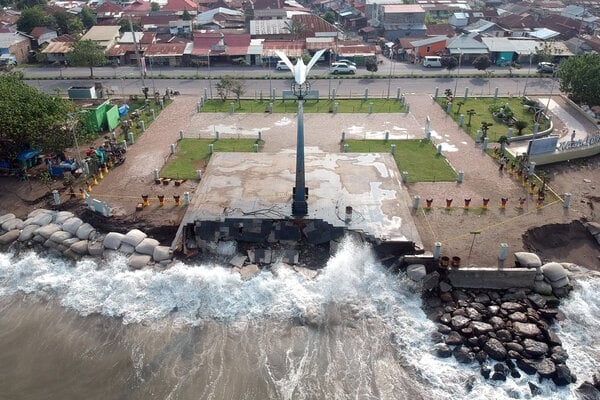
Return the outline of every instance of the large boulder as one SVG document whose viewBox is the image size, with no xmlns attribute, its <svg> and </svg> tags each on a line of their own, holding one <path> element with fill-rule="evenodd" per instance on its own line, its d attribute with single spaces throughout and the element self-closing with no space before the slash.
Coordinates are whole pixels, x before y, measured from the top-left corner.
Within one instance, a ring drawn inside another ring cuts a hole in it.
<svg viewBox="0 0 600 400">
<path fill-rule="evenodd" d="M 7 245 L 12 243 L 19 238 L 20 234 L 19 230 L 15 229 L 7 232 L 0 236 L 0 245 Z"/>
<path fill-rule="evenodd" d="M 455 315 L 457 316 L 453 316 L 451 320 L 451 324 L 454 329 L 460 329 L 466 327 L 471 321 L 470 319 L 464 316 L 460 315 Z"/>
<path fill-rule="evenodd" d="M 132 229 L 134 230 L 131 230 L 123 237 L 122 242 L 130 245 L 134 247 L 134 248 L 142 242 L 147 236 L 145 233 L 137 229 Z"/>
<path fill-rule="evenodd" d="M 541 334 L 541 330 L 539 328 L 536 324 L 531 323 L 513 322 L 513 332 L 518 336 L 526 338 L 532 338 L 537 336 Z"/>
<path fill-rule="evenodd" d="M 422 281 L 427 274 L 425 265 L 421 264 L 412 264 L 407 267 L 406 272 L 408 277 L 412 280 L 416 282 L 418 282 Z"/>
<path fill-rule="evenodd" d="M 535 364 L 535 367 L 539 375 L 544 378 L 548 378 L 552 377 L 555 373 L 556 371 L 556 367 L 554 363 L 549 359 L 545 358 L 539 362 Z"/>
<path fill-rule="evenodd" d="M 242 278 L 244 280 L 248 280 L 259 274 L 260 274 L 260 270 L 258 266 L 255 264 L 250 264 L 245 266 L 240 270 L 241 279 Z"/>
<path fill-rule="evenodd" d="M 574 382 L 574 378 L 569 368 L 566 364 L 556 364 L 556 369 L 555 373 L 552 377 L 553 382 L 558 386 L 565 386 L 570 384 Z"/>
<path fill-rule="evenodd" d="M 104 248 L 114 250 L 118 250 L 121 245 L 122 239 L 124 236 L 123 234 L 116 232 L 109 232 L 105 237 L 103 242 Z"/>
<path fill-rule="evenodd" d="M 507 355 L 507 351 L 503 344 L 498 340 L 494 338 L 490 338 L 483 346 L 483 350 L 493 359 L 498 361 L 502 361 L 506 359 Z"/>
<path fill-rule="evenodd" d="M 548 354 L 549 347 L 546 343 L 527 338 L 523 340 L 524 351 L 529 358 L 540 358 Z"/>
<path fill-rule="evenodd" d="M 472 327 L 475 334 L 478 335 L 484 334 L 494 330 L 493 326 L 490 324 L 484 322 L 478 321 L 473 321 L 472 323 Z"/>
<path fill-rule="evenodd" d="M 135 248 L 136 253 L 144 254 L 152 256 L 156 247 L 160 245 L 160 244 L 157 240 L 150 238 L 144 238 Z"/>
<path fill-rule="evenodd" d="M 77 217 L 73 217 L 63 222 L 62 227 L 63 230 L 68 232 L 72 234 L 73 235 L 77 235 L 77 231 L 79 228 L 83 223 L 83 221 L 79 218 Z"/>
</svg>

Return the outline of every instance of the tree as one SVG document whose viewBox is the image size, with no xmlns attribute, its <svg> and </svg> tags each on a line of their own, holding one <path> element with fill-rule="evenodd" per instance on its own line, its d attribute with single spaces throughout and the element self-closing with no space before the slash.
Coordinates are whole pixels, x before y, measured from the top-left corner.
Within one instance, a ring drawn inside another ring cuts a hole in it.
<svg viewBox="0 0 600 400">
<path fill-rule="evenodd" d="M 514 122 L 514 127 L 517 129 L 518 133 L 517 133 L 519 136 L 522 135 L 522 131 L 528 126 L 528 121 L 518 120 Z"/>
<path fill-rule="evenodd" d="M 368 57 L 365 62 L 365 66 L 367 70 L 368 71 L 373 73 L 378 71 L 378 67 L 376 59 L 372 57 Z"/>
<path fill-rule="evenodd" d="M 246 90 L 245 83 L 243 80 L 238 79 L 234 79 L 232 83 L 231 91 L 235 94 L 238 102 L 239 105 L 241 96 L 243 96 Z"/>
<path fill-rule="evenodd" d="M 230 75 L 227 75 L 220 77 L 215 86 L 216 86 L 217 92 L 220 98 L 224 101 L 228 98 L 230 93 L 233 89 L 234 81 L 233 77 L 229 76 Z"/>
<path fill-rule="evenodd" d="M 587 54 L 585 55 L 570 57 L 561 64 L 558 70 L 558 75 L 560 82 L 560 90 L 566 93 L 569 93 L 575 102 L 586 104 L 591 107 L 600 105 L 600 81 L 598 77 L 600 73 L 600 54 Z"/>
<path fill-rule="evenodd" d="M 25 10 L 25 9 L 34 7 L 39 6 L 46 6 L 47 4 L 47 0 L 20 0 L 16 2 L 17 9 L 21 10 Z"/>
<path fill-rule="evenodd" d="M 82 22 L 85 28 L 88 29 L 97 24 L 97 17 L 95 13 L 88 7 L 84 6 L 81 11 L 80 16 Z"/>
<path fill-rule="evenodd" d="M 287 30 L 290 35 L 291 35 L 293 40 L 296 40 L 304 37 L 307 30 L 307 28 L 304 24 L 292 19 L 293 20 L 286 20 L 284 23 L 284 30 Z"/>
<path fill-rule="evenodd" d="M 471 121 L 473 116 L 476 115 L 476 111 L 473 109 L 469 109 L 468 111 L 467 109 L 468 121 L 467 126 L 470 127 L 471 127 Z"/>
<path fill-rule="evenodd" d="M 481 55 L 474 60 L 472 64 L 478 70 L 484 71 L 492 65 L 490 60 L 488 56 L 486 55 Z"/>
<path fill-rule="evenodd" d="M 182 20 L 185 21 L 191 21 L 193 18 L 190 13 L 186 10 L 184 10 L 182 16 Z"/>
<path fill-rule="evenodd" d="M 446 57 L 442 57 L 440 61 L 443 68 L 445 68 L 450 71 L 458 66 L 458 61 L 456 57 L 450 56 L 444 56 Z"/>
<path fill-rule="evenodd" d="M 156 2 L 151 2 L 151 11 L 159 11 L 160 9 L 160 5 Z"/>
<path fill-rule="evenodd" d="M 494 124 L 483 121 L 481 123 L 482 139 L 487 137 L 487 134 L 490 127 Z"/>
<path fill-rule="evenodd" d="M 86 66 L 90 68 L 90 76 L 93 80 L 93 67 L 105 65 L 108 61 L 108 60 L 101 47 L 92 40 L 78 40 L 73 45 L 73 50 L 67 54 L 67 60 L 71 66 Z"/>
<path fill-rule="evenodd" d="M 79 36 L 83 33 L 84 27 L 84 25 L 82 21 L 76 18 L 70 18 L 68 22 L 67 28 L 67 32 L 71 35 L 75 37 L 81 37 Z"/>
<path fill-rule="evenodd" d="M 330 10 L 329 10 L 323 14 L 322 18 L 326 21 L 331 24 L 334 24 L 335 20 L 335 14 Z"/>
<path fill-rule="evenodd" d="M 55 21 L 53 17 L 48 15 L 45 10 L 42 6 L 38 6 L 34 7 L 28 8 L 22 11 L 21 15 L 17 21 L 17 29 L 22 32 L 29 34 L 35 27 L 42 26 L 55 26 Z"/>
<path fill-rule="evenodd" d="M 121 33 L 126 32 L 131 32 L 129 20 L 125 18 L 118 21 L 118 25 L 120 26 L 120 31 Z M 133 31 L 135 32 L 139 32 L 143 30 L 139 21 L 132 21 Z"/>
<path fill-rule="evenodd" d="M 33 87 L 26 84 L 15 74 L 0 75 L 0 93 L 4 94 L 0 107 L 0 159 L 13 160 L 23 147 L 29 146 L 33 148 L 40 147 L 43 151 L 60 153 L 73 144 L 73 137 L 70 131 L 65 130 L 69 113 L 74 111 L 77 106 L 70 101 L 41 92 Z"/>
</svg>

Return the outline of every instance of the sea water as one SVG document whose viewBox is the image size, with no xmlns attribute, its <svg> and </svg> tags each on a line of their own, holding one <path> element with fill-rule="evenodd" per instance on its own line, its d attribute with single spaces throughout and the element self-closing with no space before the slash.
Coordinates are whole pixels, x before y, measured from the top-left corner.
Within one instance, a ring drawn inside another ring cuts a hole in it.
<svg viewBox="0 0 600 400">
<path fill-rule="evenodd" d="M 130 270 L 123 255 L 103 260 L 87 259 L 74 263 L 31 251 L 18 254 L 0 253 L 0 398 L 47 399 L 488 399 L 531 398 L 528 381 L 541 387 L 545 399 L 573 399 L 575 386 L 557 388 L 548 380 L 541 382 L 523 373 L 521 378 L 496 383 L 482 379 L 477 365 L 460 365 L 453 359 L 438 359 L 433 353 L 431 336 L 437 327 L 423 315 L 418 288 L 404 277 L 390 274 L 376 262 L 368 245 L 346 241 L 314 280 L 281 265 L 246 281 L 224 266 L 177 264 L 167 269 Z M 568 318 L 555 327 L 570 356 L 568 364 L 581 382 L 600 370 L 600 345 L 597 333 L 600 328 L 600 277 L 591 273 L 578 278 L 574 292 L 561 306 Z"/>
</svg>

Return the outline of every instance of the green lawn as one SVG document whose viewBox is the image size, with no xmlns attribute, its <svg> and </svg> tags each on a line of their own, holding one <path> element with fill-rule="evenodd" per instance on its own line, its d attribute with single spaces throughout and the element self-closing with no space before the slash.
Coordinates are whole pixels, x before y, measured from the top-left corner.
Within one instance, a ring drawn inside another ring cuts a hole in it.
<svg viewBox="0 0 600 400">
<path fill-rule="evenodd" d="M 491 105 L 502 105 L 508 103 L 510 108 L 514 113 L 514 119 L 526 121 L 528 125 L 521 133 L 525 135 L 533 133 L 534 122 L 533 120 L 534 116 L 533 112 L 526 110 L 521 101 L 521 98 L 502 98 L 500 97 L 495 100 L 491 97 L 477 98 L 478 97 L 468 98 L 465 102 L 463 97 L 457 97 L 452 108 L 451 117 L 458 122 L 461 114 L 464 114 L 464 121 L 463 128 L 471 137 L 475 138 L 476 132 L 480 129 L 482 121 L 494 124 L 488 129 L 488 140 L 495 143 L 502 136 L 507 136 L 508 125 L 498 121 L 495 121 L 489 109 Z M 437 98 L 437 102 L 446 112 L 446 98 L 443 96 Z M 469 120 L 468 110 L 476 111 L 471 120 L 471 127 L 467 126 Z M 550 127 L 542 117 L 543 122 L 539 128 L 540 132 Z M 517 136 L 518 132 L 517 129 L 513 128 L 513 136 Z M 459 107 L 459 102 L 463 104 Z"/>
<path fill-rule="evenodd" d="M 396 145 L 394 158 L 400 172 L 408 171 L 408 182 L 426 182 L 455 181 L 458 177 L 443 155 L 438 155 L 436 147 L 428 140 L 392 140 L 388 141 L 378 140 L 349 140 L 345 142 L 348 146 L 348 152 L 371 153 L 389 153 L 392 143 Z"/>
<path fill-rule="evenodd" d="M 214 152 L 254 152 L 254 144 L 259 144 L 259 152 L 265 142 L 254 139 L 196 139 L 188 138 L 178 141 L 176 151 L 174 155 L 165 165 L 160 172 L 160 177 L 176 179 L 196 179 L 196 170 L 204 168 L 208 162 L 211 156 L 209 148 L 209 144 L 213 144 Z"/>
<path fill-rule="evenodd" d="M 404 106 L 398 101 L 394 99 L 376 99 L 362 100 L 358 99 L 350 100 L 334 100 L 323 99 L 319 100 L 306 100 L 304 103 L 304 113 L 324 113 L 333 112 L 337 102 L 338 113 L 370 113 L 372 104 L 372 113 L 379 113 L 405 112 Z M 207 100 L 202 109 L 203 112 L 231 112 L 231 103 L 234 103 L 234 112 L 251 113 L 261 113 L 268 112 L 269 102 L 267 98 L 263 100 L 242 100 L 238 102 L 234 100 Z M 297 101 L 293 100 L 285 100 L 277 99 L 273 104 L 272 113 L 293 113 L 297 112 Z"/>
</svg>

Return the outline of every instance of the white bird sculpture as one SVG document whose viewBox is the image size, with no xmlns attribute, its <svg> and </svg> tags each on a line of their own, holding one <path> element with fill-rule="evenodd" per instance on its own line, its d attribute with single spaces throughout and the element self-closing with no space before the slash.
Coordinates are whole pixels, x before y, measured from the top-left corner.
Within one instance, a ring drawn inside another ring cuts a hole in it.
<svg viewBox="0 0 600 400">
<path fill-rule="evenodd" d="M 311 59 L 307 65 L 304 64 L 302 57 L 299 57 L 295 65 L 290 61 L 286 54 L 278 50 L 274 52 L 281 58 L 293 73 L 296 84 L 302 85 L 306 80 L 308 74 L 310 70 L 326 50 L 327 49 L 323 49 L 316 52 Z"/>
</svg>

